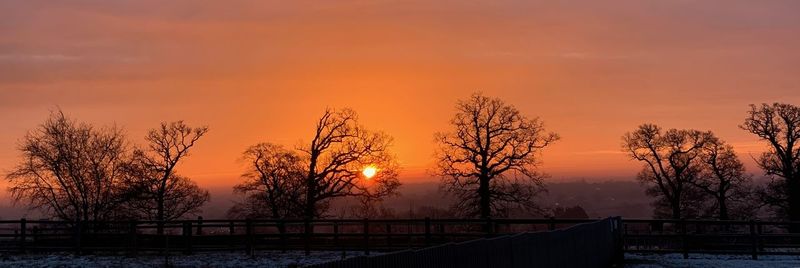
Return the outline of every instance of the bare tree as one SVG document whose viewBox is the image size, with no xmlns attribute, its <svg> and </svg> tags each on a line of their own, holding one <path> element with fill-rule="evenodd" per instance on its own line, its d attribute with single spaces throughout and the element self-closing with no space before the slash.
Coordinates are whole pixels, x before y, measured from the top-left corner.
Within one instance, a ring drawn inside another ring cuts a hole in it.
<svg viewBox="0 0 800 268">
<path fill-rule="evenodd" d="M 545 189 L 542 181 L 543 175 L 536 170 L 540 162 L 540 151 L 560 138 L 556 133 L 546 133 L 542 122 L 537 118 L 529 118 L 523 115 L 513 106 L 505 103 L 500 98 L 492 98 L 476 93 L 466 100 L 457 102 L 455 117 L 449 122 L 454 129 L 450 132 L 436 133 L 435 139 L 439 145 L 437 152 L 437 169 L 432 173 L 442 177 L 442 188 L 456 197 L 458 201 L 456 208 L 467 216 L 478 216 L 489 219 L 494 214 L 503 214 L 513 206 L 535 209 L 534 197 Z"/>
<path fill-rule="evenodd" d="M 233 191 L 244 196 L 244 201 L 235 204 L 233 208 L 229 211 L 229 215 L 242 218 L 268 218 L 275 219 L 298 218 L 302 216 L 302 198 L 304 184 L 305 168 L 300 155 L 279 145 L 267 143 L 262 143 L 250 147 L 244 153 L 244 159 L 248 165 L 248 169 L 242 176 L 246 181 L 235 186 Z"/>
<path fill-rule="evenodd" d="M 24 159 L 6 176 L 11 184 L 9 189 L 15 200 L 27 202 L 30 207 L 43 210 L 62 220 L 83 221 L 112 219 L 117 213 L 117 207 L 126 200 L 116 186 L 121 178 L 126 159 L 127 148 L 122 131 L 115 127 L 97 128 L 85 123 L 79 123 L 65 116 L 62 111 L 52 112 L 48 119 L 37 129 L 28 133 L 19 145 L 19 149 Z"/>
<path fill-rule="evenodd" d="M 331 199 L 339 197 L 372 195 L 361 181 L 366 178 L 360 173 L 365 166 L 372 165 L 379 167 L 388 167 L 395 166 L 396 161 L 389 151 L 391 138 L 384 133 L 368 131 L 359 125 L 356 113 L 350 109 L 336 111 L 328 109 L 317 122 L 313 138 L 309 145 L 300 147 L 306 165 L 303 194 L 304 199 L 303 212 L 304 218 L 309 219 L 322 216 L 327 210 Z M 379 175 L 370 180 L 374 187 L 384 189 L 377 194 L 382 195 L 393 193 L 399 184 L 396 176 Z M 383 169 L 385 173 L 389 169 Z"/>
<path fill-rule="evenodd" d="M 267 217 L 279 219 L 298 217 L 310 219 L 326 216 L 331 200 L 343 197 L 355 198 L 369 205 L 382 201 L 384 197 L 395 194 L 400 184 L 397 178 L 397 162 L 389 150 L 391 138 L 380 132 L 370 132 L 358 124 L 356 113 L 348 108 L 338 111 L 328 109 L 317 122 L 313 138 L 308 146 L 299 146 L 297 153 L 274 144 L 264 143 L 250 147 L 245 153 L 244 159 L 248 162 L 248 170 L 243 176 L 245 182 L 236 186 L 234 190 L 245 197 L 243 202 L 239 202 L 229 211 L 230 215 L 240 217 Z M 361 174 L 365 167 L 374 167 L 375 174 L 368 176 Z"/>
<path fill-rule="evenodd" d="M 147 149 L 134 149 L 132 161 L 128 169 L 129 175 L 126 181 L 129 191 L 135 193 L 136 199 L 129 203 L 130 208 L 134 210 L 136 216 L 159 221 L 166 221 L 180 218 L 189 213 L 196 213 L 210 198 L 208 191 L 199 188 L 196 183 L 185 177 L 178 175 L 175 170 L 180 161 L 189 155 L 190 150 L 201 137 L 208 131 L 208 127 L 191 128 L 182 121 L 167 123 L 162 123 L 159 128 L 150 130 L 145 138 L 148 143 Z M 163 231 L 159 227 L 159 232 Z"/>
<path fill-rule="evenodd" d="M 566 219 L 590 219 L 589 215 L 586 213 L 585 209 L 578 205 L 574 206 L 566 207 L 561 206 L 553 208 L 551 213 L 552 217 Z"/>
<path fill-rule="evenodd" d="M 702 149 L 702 161 L 705 165 L 698 179 L 691 182 L 693 185 L 712 197 L 714 202 L 711 208 L 718 219 L 723 220 L 731 219 L 731 214 L 735 214 L 736 218 L 748 217 L 755 207 L 751 205 L 752 187 L 752 177 L 745 173 L 745 167 L 739 159 L 732 146 L 715 137 L 711 137 Z"/>
<path fill-rule="evenodd" d="M 762 140 L 767 141 L 769 145 L 769 150 L 756 159 L 759 166 L 772 180 L 769 184 L 763 197 L 764 201 L 775 208 L 779 217 L 787 218 L 792 221 L 800 221 L 800 141 L 800 107 L 789 104 L 775 103 L 773 104 L 751 105 L 744 123 L 739 127 L 757 136 Z M 800 232 L 800 227 L 792 226 L 793 232 Z"/>
<path fill-rule="evenodd" d="M 352 216 L 359 218 L 374 218 L 382 219 L 394 217 L 394 211 L 383 206 L 385 199 L 389 197 L 399 195 L 395 190 L 401 186 L 400 182 L 394 178 L 398 177 L 399 167 L 394 163 L 385 163 L 373 177 L 357 181 L 361 190 L 361 194 L 356 197 L 358 205 L 352 208 Z"/>
<path fill-rule="evenodd" d="M 624 134 L 622 143 L 623 151 L 629 154 L 631 158 L 644 163 L 644 167 L 637 177 L 640 181 L 651 186 L 647 191 L 648 194 L 660 198 L 654 203 L 657 217 L 662 216 L 664 205 L 668 209 L 671 217 L 677 219 L 689 216 L 695 216 L 691 210 L 697 208 L 698 203 L 701 196 L 692 185 L 699 175 L 703 167 L 700 158 L 702 154 L 702 149 L 714 135 L 709 132 L 703 132 L 695 130 L 684 130 L 672 129 L 662 132 L 661 128 L 652 124 L 642 124 L 637 130 Z"/>
</svg>

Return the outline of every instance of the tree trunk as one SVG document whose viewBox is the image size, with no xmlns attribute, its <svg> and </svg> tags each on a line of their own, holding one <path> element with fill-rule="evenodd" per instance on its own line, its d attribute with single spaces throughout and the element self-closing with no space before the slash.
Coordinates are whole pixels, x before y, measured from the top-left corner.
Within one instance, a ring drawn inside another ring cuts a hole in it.
<svg viewBox="0 0 800 268">
<path fill-rule="evenodd" d="M 791 178 L 787 180 L 788 192 L 788 211 L 789 221 L 796 222 L 800 221 L 800 185 L 796 178 Z M 789 228 L 790 232 L 795 233 L 800 233 L 800 224 L 791 224 Z"/>
<path fill-rule="evenodd" d="M 83 206 L 83 214 L 82 219 L 84 222 L 88 222 L 89 220 L 89 205 L 86 203 L 84 203 Z"/>
<path fill-rule="evenodd" d="M 272 219 L 276 221 L 278 221 L 277 227 L 279 232 L 281 235 L 285 234 L 286 228 L 285 229 L 285 224 L 283 224 L 284 217 L 283 217 L 278 213 L 276 209 L 273 209 L 272 215 Z M 274 205 L 273 208 L 276 208 Z"/>
<path fill-rule="evenodd" d="M 726 202 L 726 197 L 723 195 L 719 197 L 718 196 L 719 214 L 719 219 L 722 220 L 727 220 L 729 219 L 728 210 Z"/>
<path fill-rule="evenodd" d="M 157 206 L 157 213 L 156 217 L 157 223 L 157 234 L 160 235 L 164 234 L 164 209 L 164 201 L 163 194 L 158 194 L 160 195 L 156 198 Z"/>
<path fill-rule="evenodd" d="M 317 184 L 315 180 L 316 176 L 317 176 L 316 171 L 317 159 L 320 153 L 313 149 L 312 150 L 310 157 L 308 173 L 306 179 L 306 197 L 304 209 L 303 213 L 304 219 L 308 220 L 312 220 L 315 216 L 316 208 L 316 204 Z M 314 148 L 313 142 L 311 147 Z"/>
<path fill-rule="evenodd" d="M 310 178 L 306 186 L 307 190 L 305 204 L 303 214 L 305 219 L 312 219 L 315 217 L 316 203 L 314 196 L 316 191 L 316 184 Z"/>
<path fill-rule="evenodd" d="M 670 202 L 672 210 L 672 218 L 675 219 L 681 219 L 681 212 L 680 201 L 674 201 Z"/>
<path fill-rule="evenodd" d="M 316 214 L 316 201 L 315 197 L 316 193 L 316 184 L 312 175 L 307 179 L 306 192 L 306 197 L 304 211 L 303 210 L 304 218 L 304 237 L 305 251 L 306 255 L 310 254 L 309 244 L 312 238 L 314 231 L 314 226 L 309 221 L 313 220 Z"/>
<path fill-rule="evenodd" d="M 479 177 L 479 190 L 478 188 L 480 199 L 480 217 L 483 219 L 488 219 L 491 217 L 491 213 L 490 186 L 489 182 L 490 178 L 483 175 Z"/>
</svg>

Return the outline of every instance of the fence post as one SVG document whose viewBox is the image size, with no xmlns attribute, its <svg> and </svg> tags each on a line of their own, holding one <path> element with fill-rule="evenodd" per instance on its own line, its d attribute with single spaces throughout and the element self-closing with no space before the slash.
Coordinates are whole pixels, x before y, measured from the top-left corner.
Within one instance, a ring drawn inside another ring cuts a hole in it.
<svg viewBox="0 0 800 268">
<path fill-rule="evenodd" d="M 335 221 L 333 224 L 334 240 L 334 247 L 338 249 L 339 247 L 339 223 Z"/>
<path fill-rule="evenodd" d="M 763 226 L 757 219 L 756 222 L 757 233 L 760 237 L 763 233 Z M 758 249 L 760 251 L 764 251 L 764 247 L 763 243 L 762 243 L 759 238 Z"/>
<path fill-rule="evenodd" d="M 756 224 L 754 220 L 750 220 L 749 225 L 749 226 L 752 245 L 752 256 L 751 256 L 753 260 L 757 260 L 758 258 L 758 252 L 759 248 L 758 246 L 759 242 L 759 238 L 757 233 L 756 230 Z"/>
<path fill-rule="evenodd" d="M 138 253 L 137 236 L 137 226 L 138 224 L 136 220 L 133 220 L 129 222 L 129 245 L 130 247 L 129 254 L 135 255 Z"/>
<path fill-rule="evenodd" d="M 185 250 L 184 254 L 188 255 L 193 253 L 192 252 L 192 232 L 191 221 L 187 220 L 183 222 L 183 235 L 185 246 Z"/>
<path fill-rule="evenodd" d="M 485 227 L 484 227 L 486 234 L 485 236 L 487 237 L 491 237 L 493 233 L 493 230 L 492 221 L 491 217 L 487 217 L 485 220 Z"/>
<path fill-rule="evenodd" d="M 425 220 L 425 243 L 426 247 L 431 245 L 431 219 L 428 217 L 426 217 Z"/>
<path fill-rule="evenodd" d="M 253 224 L 251 219 L 246 219 L 245 223 L 246 235 L 245 240 L 246 238 L 246 253 L 249 257 L 254 255 L 253 240 Z"/>
<path fill-rule="evenodd" d="M 369 222 L 368 218 L 364 218 L 363 221 L 363 227 L 364 245 L 364 249 L 365 255 L 370 255 L 369 240 Z"/>
<path fill-rule="evenodd" d="M 286 235 L 286 227 L 285 223 L 283 219 L 278 219 L 276 223 L 277 223 L 279 233 L 279 237 L 281 250 L 282 252 L 286 252 L 287 250 Z"/>
<path fill-rule="evenodd" d="M 203 216 L 198 216 L 197 219 L 196 235 L 202 235 L 202 234 Z"/>
<path fill-rule="evenodd" d="M 234 221 L 230 221 L 229 224 L 228 228 L 229 230 L 229 236 L 230 236 L 228 240 L 229 241 L 228 246 L 231 250 L 232 251 L 234 251 L 235 246 L 235 240 L 233 237 L 235 234 L 235 225 Z"/>
<path fill-rule="evenodd" d="M 74 223 L 76 223 L 75 228 L 75 235 L 74 233 L 75 239 L 75 246 L 74 250 L 76 255 L 81 255 L 82 251 L 82 243 L 81 239 L 82 239 L 83 228 L 83 224 L 81 220 L 78 220 Z"/>
<path fill-rule="evenodd" d="M 19 248 L 21 253 L 25 253 L 26 251 L 26 243 L 27 237 L 26 239 L 27 220 L 23 217 L 20 221 L 20 239 Z"/>
<path fill-rule="evenodd" d="M 616 223 L 614 231 L 614 235 L 616 242 L 616 253 L 614 257 L 615 263 L 619 265 L 623 265 L 624 263 L 625 239 L 623 231 L 625 227 L 624 221 L 623 221 L 622 217 L 615 217 L 614 222 Z"/>
<path fill-rule="evenodd" d="M 415 230 L 418 230 L 418 228 L 415 228 L 416 226 L 413 221 L 410 221 L 406 222 L 405 227 L 406 225 L 405 233 L 408 234 L 407 239 L 405 239 L 406 248 L 410 248 L 409 249 L 413 248 L 414 244 L 414 238 Z"/>
<path fill-rule="evenodd" d="M 447 241 L 444 232 L 444 225 L 442 222 L 435 226 L 436 230 L 435 232 L 438 234 L 438 241 L 440 241 L 440 243 L 444 243 Z"/>
<path fill-rule="evenodd" d="M 548 226 L 548 230 L 551 231 L 555 230 L 556 229 L 555 224 L 555 217 L 550 217 L 549 219 Z"/>
<path fill-rule="evenodd" d="M 38 226 L 33 226 L 32 231 L 32 243 L 31 247 L 30 247 L 32 251 L 35 251 L 37 247 L 37 245 L 39 230 Z"/>
<path fill-rule="evenodd" d="M 682 243 L 682 249 L 683 257 L 684 259 L 688 259 L 688 246 L 687 227 L 686 220 L 682 218 L 679 220 L 680 234 L 680 235 Z"/>
<path fill-rule="evenodd" d="M 392 232 L 391 223 L 387 223 L 386 226 L 386 231 L 387 247 L 391 247 L 392 243 Z"/>
<path fill-rule="evenodd" d="M 309 218 L 305 218 L 304 221 L 304 247 L 305 255 L 309 257 L 311 248 L 311 242 L 313 230 L 311 226 L 311 219 Z"/>
</svg>

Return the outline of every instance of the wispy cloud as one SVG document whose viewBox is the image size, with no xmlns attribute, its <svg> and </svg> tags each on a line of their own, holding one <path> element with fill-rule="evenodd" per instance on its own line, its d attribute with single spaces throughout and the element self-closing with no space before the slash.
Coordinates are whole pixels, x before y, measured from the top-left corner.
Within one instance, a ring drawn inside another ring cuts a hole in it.
<svg viewBox="0 0 800 268">
<path fill-rule="evenodd" d="M 59 54 L 0 54 L 0 61 L 8 61 L 31 62 L 64 62 L 77 61 L 83 59 L 83 57 L 79 56 Z"/>
<path fill-rule="evenodd" d="M 573 152 L 573 154 L 578 155 L 608 155 L 625 154 L 624 152 L 617 150 L 598 150 L 594 151 L 587 151 L 577 152 Z"/>
<path fill-rule="evenodd" d="M 567 59 L 584 60 L 621 60 L 630 59 L 634 57 L 633 55 L 606 54 L 602 54 L 585 52 L 566 52 L 558 55 L 561 58 Z"/>
<path fill-rule="evenodd" d="M 140 62 L 146 60 L 146 58 L 121 55 L 117 56 L 87 56 L 79 55 L 57 54 L 23 54 L 19 53 L 17 54 L 0 54 L 0 62 L 35 62 L 46 63 L 69 62 L 89 61 L 100 62 L 108 62 L 131 63 Z"/>
</svg>

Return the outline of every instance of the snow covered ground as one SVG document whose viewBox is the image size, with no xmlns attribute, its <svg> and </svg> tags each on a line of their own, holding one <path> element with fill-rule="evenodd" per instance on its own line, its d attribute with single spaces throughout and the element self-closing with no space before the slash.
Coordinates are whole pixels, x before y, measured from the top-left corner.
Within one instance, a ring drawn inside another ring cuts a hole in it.
<svg viewBox="0 0 800 268">
<path fill-rule="evenodd" d="M 309 256 L 305 256 L 303 252 L 258 252 L 253 258 L 239 253 L 199 253 L 192 255 L 177 255 L 169 256 L 168 261 L 169 265 L 165 266 L 166 260 L 163 256 L 139 256 L 135 257 L 115 256 L 98 256 L 94 255 L 78 256 L 67 254 L 57 254 L 37 255 L 33 254 L 23 255 L 10 254 L 0 255 L 0 268 L 44 267 L 55 268 L 70 268 L 85 267 L 124 268 L 175 267 L 179 268 L 234 267 L 257 267 L 274 268 L 301 267 L 306 265 L 341 259 L 343 252 L 314 252 Z M 751 260 L 749 256 L 733 255 L 690 254 L 690 259 L 683 259 L 681 254 L 626 254 L 626 267 L 640 268 L 673 267 L 735 268 L 742 267 L 764 268 L 771 267 L 800 267 L 800 256 L 759 256 L 759 260 Z M 346 257 L 360 256 L 361 252 L 347 252 Z"/>
<path fill-rule="evenodd" d="M 93 255 L 79 256 L 67 254 L 29 255 L 18 255 L 12 254 L 0 255 L 0 268 L 44 267 L 59 268 L 98 267 L 116 268 L 175 267 L 196 267 L 200 268 L 213 267 L 254 267 L 277 268 L 295 267 L 341 259 L 343 252 L 314 252 L 308 257 L 302 252 L 259 252 L 253 257 L 238 253 L 197 253 L 193 255 L 176 255 L 166 258 L 162 256 L 139 256 L 135 257 L 115 256 L 97 256 Z M 347 252 L 346 257 L 353 257 L 362 254 L 358 252 Z"/>
<path fill-rule="evenodd" d="M 690 254 L 688 259 L 683 259 L 682 254 L 626 254 L 626 267 L 643 268 L 670 267 L 683 267 L 726 268 L 750 267 L 755 268 L 765 268 L 800 267 L 800 256 L 759 256 L 759 260 L 752 260 L 750 256 L 738 255 L 721 255 L 699 254 Z"/>
</svg>

